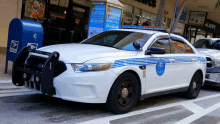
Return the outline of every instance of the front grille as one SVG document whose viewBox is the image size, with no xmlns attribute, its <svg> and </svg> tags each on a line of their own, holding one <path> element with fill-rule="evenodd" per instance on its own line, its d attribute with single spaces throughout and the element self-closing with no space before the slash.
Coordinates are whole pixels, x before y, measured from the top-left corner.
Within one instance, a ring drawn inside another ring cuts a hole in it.
<svg viewBox="0 0 220 124">
<path fill-rule="evenodd" d="M 31 69 L 33 69 L 37 71 L 42 72 L 42 68 L 39 68 L 38 65 L 40 64 L 44 64 L 46 60 L 46 58 L 35 56 L 31 55 L 33 56 L 30 56 L 27 60 L 27 67 Z M 56 77 L 62 73 L 67 70 L 65 63 L 61 61 L 58 61 L 56 65 L 55 66 L 54 77 Z"/>
<path fill-rule="evenodd" d="M 212 68 L 213 66 L 213 59 L 210 57 L 206 57 L 207 64 L 207 68 Z"/>
<path fill-rule="evenodd" d="M 33 88 L 34 88 L 34 82 L 32 81 L 30 81 L 30 87 Z"/>
<path fill-rule="evenodd" d="M 44 64 L 46 59 L 44 58 L 34 56 L 30 56 L 27 61 L 28 66 L 26 67 L 33 69 L 37 71 L 42 71 L 42 69 L 37 67 L 37 65 L 42 64 Z"/>
</svg>

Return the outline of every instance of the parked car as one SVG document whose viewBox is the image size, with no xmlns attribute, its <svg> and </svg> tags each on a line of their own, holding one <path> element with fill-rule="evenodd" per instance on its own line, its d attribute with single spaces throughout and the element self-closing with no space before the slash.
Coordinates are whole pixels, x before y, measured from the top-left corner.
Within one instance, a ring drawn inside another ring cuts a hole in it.
<svg viewBox="0 0 220 124">
<path fill-rule="evenodd" d="M 203 38 L 205 39 L 200 39 L 193 44 L 194 46 L 197 50 L 199 52 L 202 54 L 205 54 L 207 59 L 206 80 L 206 85 L 216 86 L 220 87 L 220 38 Z"/>
<path fill-rule="evenodd" d="M 148 97 L 177 92 L 184 92 L 185 96 L 190 99 L 193 99 L 197 97 L 205 80 L 206 62 L 206 56 L 199 54 L 195 48 L 182 37 L 176 35 L 155 31 L 127 29 L 117 29 L 119 30 L 114 30 L 103 32 L 87 39 L 78 44 L 74 43 L 70 44 L 63 44 L 48 46 L 35 50 L 25 47 L 18 55 L 13 65 L 12 80 L 16 86 L 25 86 L 45 95 L 51 96 L 67 100 L 88 103 L 106 103 L 106 108 L 115 113 L 125 113 L 130 111 L 135 105 L 138 100 L 143 100 Z"/>
</svg>

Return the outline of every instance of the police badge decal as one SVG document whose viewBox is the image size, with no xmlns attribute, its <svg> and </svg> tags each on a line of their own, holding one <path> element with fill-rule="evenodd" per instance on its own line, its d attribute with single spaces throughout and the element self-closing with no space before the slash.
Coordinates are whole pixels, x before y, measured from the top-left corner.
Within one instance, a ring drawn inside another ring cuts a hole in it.
<svg viewBox="0 0 220 124">
<path fill-rule="evenodd" d="M 156 65 L 156 71 L 159 76 L 162 76 L 164 74 L 165 70 L 165 66 L 166 62 L 162 59 L 159 59 Z"/>
</svg>

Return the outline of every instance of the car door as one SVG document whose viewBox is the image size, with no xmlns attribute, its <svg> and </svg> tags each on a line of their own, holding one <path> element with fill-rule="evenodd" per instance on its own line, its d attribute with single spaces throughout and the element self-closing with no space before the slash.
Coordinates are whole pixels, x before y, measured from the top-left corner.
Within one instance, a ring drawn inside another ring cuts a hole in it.
<svg viewBox="0 0 220 124">
<path fill-rule="evenodd" d="M 170 42 L 168 36 L 166 37 L 161 37 L 157 39 L 155 39 L 153 43 L 147 49 L 155 47 L 164 48 L 166 52 L 165 54 L 158 54 L 146 55 L 147 59 L 146 72 L 146 80 L 145 91 L 148 95 L 148 93 L 152 93 L 169 90 L 172 89 L 173 85 L 172 86 L 173 82 L 174 70 L 175 70 L 173 66 L 174 66 L 173 63 L 175 60 L 175 56 L 169 52 L 171 52 L 170 46 Z"/>
<path fill-rule="evenodd" d="M 192 48 L 186 43 L 180 39 L 176 38 L 173 38 L 171 41 L 171 53 L 175 55 L 176 57 L 175 62 L 173 66 L 175 70 L 174 79 L 173 87 L 185 87 L 189 86 L 189 84 L 193 75 L 194 75 L 196 68 L 196 56 Z"/>
</svg>

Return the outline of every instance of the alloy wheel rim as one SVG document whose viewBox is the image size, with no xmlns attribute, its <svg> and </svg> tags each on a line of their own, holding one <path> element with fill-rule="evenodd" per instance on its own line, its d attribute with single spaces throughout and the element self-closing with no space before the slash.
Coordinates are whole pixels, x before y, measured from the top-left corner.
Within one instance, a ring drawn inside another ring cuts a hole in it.
<svg viewBox="0 0 220 124">
<path fill-rule="evenodd" d="M 134 89 L 132 83 L 133 82 L 128 81 L 124 81 L 123 84 L 122 82 L 118 90 L 118 102 L 121 106 L 125 106 L 129 104 L 132 100 L 134 95 Z"/>
<path fill-rule="evenodd" d="M 199 78 L 197 77 L 195 77 L 193 81 L 193 82 L 192 86 L 193 84 L 192 89 L 192 93 L 197 93 L 198 92 L 199 84 Z"/>
</svg>

